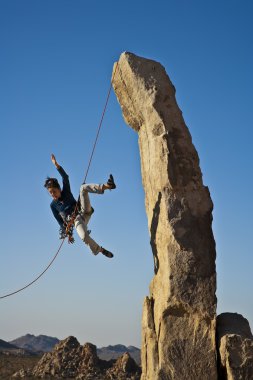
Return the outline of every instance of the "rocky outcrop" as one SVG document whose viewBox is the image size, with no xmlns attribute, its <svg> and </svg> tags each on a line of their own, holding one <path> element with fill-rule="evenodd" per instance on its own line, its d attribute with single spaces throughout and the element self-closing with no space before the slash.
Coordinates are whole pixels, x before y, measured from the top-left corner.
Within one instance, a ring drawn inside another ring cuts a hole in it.
<svg viewBox="0 0 253 380">
<path fill-rule="evenodd" d="M 18 378 L 16 379 L 24 378 L 22 379 L 32 378 L 33 376 L 32 370 L 28 368 L 29 369 L 24 369 L 24 368 L 22 369 L 17 372 L 15 372 L 12 376 L 12 378 Z"/>
<path fill-rule="evenodd" d="M 134 360 L 127 351 L 120 357 L 119 357 L 115 363 L 112 368 L 107 371 L 106 374 L 109 379 L 122 380 L 126 378 L 133 380 L 138 379 L 140 379 L 141 370 L 140 369 Z"/>
<path fill-rule="evenodd" d="M 113 86 L 122 110 L 125 121 L 138 133 L 141 162 L 142 179 L 145 192 L 145 200 L 154 264 L 155 275 L 150 285 L 150 296 L 145 299 L 143 308 L 142 329 L 142 380 L 185 380 L 215 380 L 217 376 L 215 338 L 216 318 L 216 295 L 215 244 L 211 227 L 213 206 L 208 189 L 203 184 L 198 155 L 175 98 L 175 89 L 163 67 L 157 62 L 139 57 L 130 53 L 123 53 L 114 68 Z"/>
<path fill-rule="evenodd" d="M 115 379 L 120 380 L 140 380 L 140 369 L 127 352 L 116 360 L 106 361 L 98 358 L 96 346 L 90 343 L 87 343 L 83 346 L 81 346 L 75 337 L 69 337 L 57 344 L 52 352 L 44 354 L 43 356 L 33 370 L 22 370 L 14 374 L 13 377 L 18 378 L 27 378 L 31 377 L 42 378 L 72 378 L 86 380 L 111 380 Z"/>
<path fill-rule="evenodd" d="M 33 375 L 39 377 L 44 377 L 48 375 L 63 378 L 79 378 L 80 375 L 84 378 L 89 377 L 98 377 L 102 375 L 102 370 L 107 363 L 99 360 L 96 353 L 96 347 L 90 343 L 87 343 L 83 346 L 80 345 L 76 338 L 70 337 L 65 340 L 60 342 L 51 353 L 45 354 L 34 369 L 33 371 Z"/>
<path fill-rule="evenodd" d="M 219 371 L 219 380 L 253 380 L 253 338 L 248 321 L 240 314 L 232 313 L 223 313 L 217 317 L 217 340 L 219 363 L 220 366 Z"/>
</svg>

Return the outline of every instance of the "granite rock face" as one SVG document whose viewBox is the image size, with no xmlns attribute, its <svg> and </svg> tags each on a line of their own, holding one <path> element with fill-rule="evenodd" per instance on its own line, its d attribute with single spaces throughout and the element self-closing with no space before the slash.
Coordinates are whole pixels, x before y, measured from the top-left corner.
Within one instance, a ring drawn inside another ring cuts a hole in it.
<svg viewBox="0 0 253 380">
<path fill-rule="evenodd" d="M 198 155 L 175 98 L 175 89 L 162 65 L 154 61 L 142 58 L 130 53 L 123 53 L 114 67 L 113 86 L 122 110 L 125 121 L 138 133 L 138 137 L 141 160 L 142 179 L 145 192 L 145 200 L 154 264 L 155 275 L 150 285 L 150 296 L 145 299 L 143 308 L 142 329 L 142 380 L 185 380 L 217 380 L 216 348 L 215 343 L 216 315 L 216 274 L 215 263 L 216 253 L 211 224 L 213 207 L 208 188 L 203 185 Z"/>
<path fill-rule="evenodd" d="M 217 345 L 219 350 L 218 354 L 219 362 L 219 380 L 253 380 L 253 338 L 248 321 L 240 314 L 232 313 L 223 313 L 217 317 Z"/>
</svg>

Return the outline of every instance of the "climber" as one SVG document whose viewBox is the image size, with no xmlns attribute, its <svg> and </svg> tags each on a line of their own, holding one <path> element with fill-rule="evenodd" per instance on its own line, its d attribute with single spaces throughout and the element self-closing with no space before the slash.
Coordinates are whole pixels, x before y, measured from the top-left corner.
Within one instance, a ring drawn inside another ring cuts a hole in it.
<svg viewBox="0 0 253 380">
<path fill-rule="evenodd" d="M 110 174 L 108 181 L 104 184 L 82 184 L 80 190 L 80 201 L 78 205 L 71 192 L 69 178 L 65 171 L 58 163 L 53 153 L 51 156 L 51 160 L 61 176 L 63 181 L 63 187 L 61 188 L 56 178 L 47 178 L 44 185 L 53 199 L 50 206 L 54 216 L 60 226 L 60 239 L 67 237 L 70 243 L 74 243 L 73 232 L 73 228 L 66 228 L 74 213 L 77 209 L 77 211 L 74 217 L 74 225 L 79 236 L 89 247 L 94 255 L 96 255 L 101 252 L 105 256 L 109 258 L 113 258 L 113 254 L 95 242 L 90 236 L 90 231 L 87 230 L 87 226 L 92 214 L 93 214 L 94 210 L 91 206 L 88 193 L 103 194 L 105 190 L 111 190 L 116 188 L 113 176 Z"/>
</svg>

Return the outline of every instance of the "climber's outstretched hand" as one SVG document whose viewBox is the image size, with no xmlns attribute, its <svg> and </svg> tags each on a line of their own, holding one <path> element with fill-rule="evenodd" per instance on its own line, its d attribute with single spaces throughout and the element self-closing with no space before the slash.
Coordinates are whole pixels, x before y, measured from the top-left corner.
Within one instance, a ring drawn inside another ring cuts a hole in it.
<svg viewBox="0 0 253 380">
<path fill-rule="evenodd" d="M 51 154 L 51 160 L 52 162 L 56 167 L 57 168 L 60 166 L 57 161 L 54 155 L 55 154 Z"/>
</svg>

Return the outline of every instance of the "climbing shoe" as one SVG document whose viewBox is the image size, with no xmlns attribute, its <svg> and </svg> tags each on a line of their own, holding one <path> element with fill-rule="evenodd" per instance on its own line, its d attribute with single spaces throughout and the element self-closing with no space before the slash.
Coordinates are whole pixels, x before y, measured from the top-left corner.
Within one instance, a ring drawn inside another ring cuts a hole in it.
<svg viewBox="0 0 253 380">
<path fill-rule="evenodd" d="M 111 186 L 110 187 L 110 189 L 115 189 L 116 187 L 116 183 L 115 185 L 114 179 L 111 173 L 107 182 L 107 185 Z"/>
<path fill-rule="evenodd" d="M 109 258 L 112 258 L 113 256 L 113 254 L 109 251 L 102 247 L 100 248 L 102 248 L 101 253 L 105 256 Z"/>
</svg>

